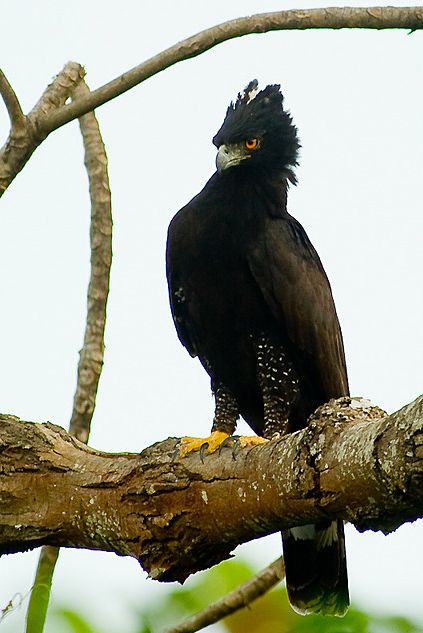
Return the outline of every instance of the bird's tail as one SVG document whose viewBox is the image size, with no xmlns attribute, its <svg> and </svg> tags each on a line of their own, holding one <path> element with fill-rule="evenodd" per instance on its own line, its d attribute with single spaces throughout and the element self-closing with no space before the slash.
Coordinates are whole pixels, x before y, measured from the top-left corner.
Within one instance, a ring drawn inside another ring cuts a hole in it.
<svg viewBox="0 0 423 633">
<path fill-rule="evenodd" d="M 345 547 L 344 526 L 341 520 L 328 522 L 291 528 L 282 532 L 287 591 L 291 605 L 295 611 L 303 615 L 313 613 L 320 613 L 324 615 L 343 616 L 349 605 L 349 597 Z"/>
</svg>

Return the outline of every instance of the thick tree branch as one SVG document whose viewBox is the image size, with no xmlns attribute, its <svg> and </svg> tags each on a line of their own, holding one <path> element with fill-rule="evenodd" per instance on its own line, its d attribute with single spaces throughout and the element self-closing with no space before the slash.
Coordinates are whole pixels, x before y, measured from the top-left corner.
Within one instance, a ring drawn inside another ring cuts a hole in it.
<svg viewBox="0 0 423 633">
<path fill-rule="evenodd" d="M 209 28 L 178 43 L 123 74 L 105 85 L 65 105 L 65 101 L 72 93 L 72 84 L 85 74 L 83 68 L 75 63 L 68 63 L 47 91 L 41 101 L 48 106 L 44 112 L 40 101 L 26 118 L 29 125 L 27 133 L 18 148 L 8 140 L 0 152 L 0 197 L 44 138 L 54 130 L 98 107 L 129 90 L 145 80 L 177 63 L 197 56 L 225 41 L 250 34 L 256 34 L 279 30 L 331 29 L 351 28 L 370 29 L 397 29 L 415 30 L 423 28 L 423 7 L 371 7 L 365 8 L 334 7 L 323 9 L 293 10 L 259 14 L 236 19 Z M 65 99 L 57 101 L 51 98 L 53 84 L 63 86 Z"/>
<path fill-rule="evenodd" d="M 235 460 L 231 448 L 205 458 L 204 464 L 197 453 L 182 459 L 178 457 L 179 440 L 171 438 L 148 448 L 139 455 L 128 454 L 108 455 L 85 446 L 54 425 L 23 423 L 11 416 L 3 416 L 0 428 L 0 554 L 21 551 L 45 544 L 105 550 L 136 557 L 151 576 L 163 581 L 183 580 L 190 574 L 227 558 L 236 545 L 290 526 L 315 522 L 337 516 L 352 522 L 360 529 L 391 531 L 403 523 L 423 516 L 423 396 L 389 417 L 379 409 L 362 400 L 343 398 L 318 409 L 307 429 L 260 446 L 235 451 Z"/>
</svg>

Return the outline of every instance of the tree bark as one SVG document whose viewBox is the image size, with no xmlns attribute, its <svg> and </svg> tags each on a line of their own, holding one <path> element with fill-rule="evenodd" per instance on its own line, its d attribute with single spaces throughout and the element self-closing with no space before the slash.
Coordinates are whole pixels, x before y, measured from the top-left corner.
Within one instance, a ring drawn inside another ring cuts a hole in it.
<svg viewBox="0 0 423 633">
<path fill-rule="evenodd" d="M 54 424 L 25 423 L 12 416 L 0 416 L 0 554 L 27 550 L 44 544 L 111 551 L 135 557 L 152 577 L 164 581 L 184 581 L 190 574 L 224 560 L 238 544 L 294 525 L 305 524 L 336 516 L 352 522 L 360 530 L 370 529 L 390 532 L 403 523 L 423 516 L 423 396 L 389 417 L 366 400 L 343 398 L 333 401 L 317 410 L 306 429 L 263 445 L 248 448 L 226 447 L 219 453 L 205 456 L 203 462 L 197 452 L 180 459 L 178 439 L 173 438 L 157 443 L 138 454 L 106 454 L 87 447 Z"/>
</svg>

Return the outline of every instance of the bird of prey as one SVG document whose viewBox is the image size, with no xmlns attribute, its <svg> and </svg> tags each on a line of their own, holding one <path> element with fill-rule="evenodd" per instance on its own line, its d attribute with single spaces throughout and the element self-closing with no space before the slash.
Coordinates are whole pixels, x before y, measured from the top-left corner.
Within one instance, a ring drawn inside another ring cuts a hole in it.
<svg viewBox="0 0 423 633">
<path fill-rule="evenodd" d="M 185 451 L 194 450 L 206 441 L 210 452 L 234 432 L 238 417 L 242 416 L 256 434 L 270 440 L 305 427 L 309 416 L 323 403 L 349 394 L 343 343 L 330 285 L 318 255 L 302 226 L 287 210 L 288 184 L 294 184 L 299 145 L 297 130 L 283 104 L 283 97 L 279 85 L 269 85 L 260 91 L 254 79 L 228 108 L 224 122 L 212 141 L 217 148 L 216 171 L 199 194 L 175 215 L 169 227 L 167 246 L 167 273 L 171 310 L 179 339 L 193 357 L 197 356 L 210 377 L 215 401 L 215 413 L 210 437 L 187 445 Z M 331 615 L 344 615 L 349 603 L 343 522 L 330 520 L 324 523 L 295 527 L 282 532 L 288 596 L 294 609 L 303 614 L 315 612 Z"/>
</svg>

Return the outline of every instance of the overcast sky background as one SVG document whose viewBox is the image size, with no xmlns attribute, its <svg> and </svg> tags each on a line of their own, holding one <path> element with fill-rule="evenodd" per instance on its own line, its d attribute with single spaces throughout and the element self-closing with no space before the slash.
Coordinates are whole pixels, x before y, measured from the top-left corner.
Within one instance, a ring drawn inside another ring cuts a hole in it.
<svg viewBox="0 0 423 633">
<path fill-rule="evenodd" d="M 97 113 L 108 152 L 114 216 L 114 254 L 107 324 L 105 365 L 100 385 L 90 444 L 105 451 L 136 451 L 169 435 L 206 435 L 211 423 L 213 406 L 208 379 L 198 362 L 191 359 L 176 338 L 168 306 L 164 258 L 167 225 L 175 212 L 201 189 L 214 170 L 215 150 L 210 140 L 221 124 L 229 101 L 255 76 L 262 85 L 280 82 L 302 142 L 299 185 L 290 191 L 289 210 L 303 224 L 321 256 L 332 285 L 344 335 L 352 394 L 364 396 L 391 412 L 418 397 L 422 383 L 422 296 L 423 34 L 398 31 L 308 31 L 251 36 L 225 43 L 201 56 L 171 68 L 99 109 Z M 0 201 L 0 328 L 2 411 L 35 421 L 50 420 L 66 427 L 70 416 L 84 326 L 89 265 L 89 200 L 78 125 L 75 121 L 46 140 Z M 24 111 L 30 110 L 52 78 L 70 59 L 85 65 L 89 87 L 96 88 L 173 43 L 224 20 L 253 13 L 290 8 L 289 3 L 270 1 L 177 2 L 158 0 L 154 2 L 78 0 L 69 3 L 43 0 L 2 5 L 1 66 L 19 96 Z M 351 598 L 357 605 L 382 613 L 402 613 L 422 620 L 423 523 L 407 524 L 390 536 L 346 530 Z M 106 632 L 130 630 L 132 607 L 141 608 L 168 588 L 146 578 L 136 561 L 104 553 L 62 550 L 54 581 L 53 603 L 76 605 Z M 18 592 L 25 597 L 31 586 L 38 553 L 34 552 L 0 559 L 0 609 Z M 280 555 L 280 537 L 276 535 L 237 549 L 260 566 Z M 20 632 L 28 600 L 0 626 L 4 633 Z M 3 142 L 8 132 L 8 115 L 0 102 L 0 136 Z M 298 7 L 327 6 L 324 2 L 301 2 Z"/>
</svg>

